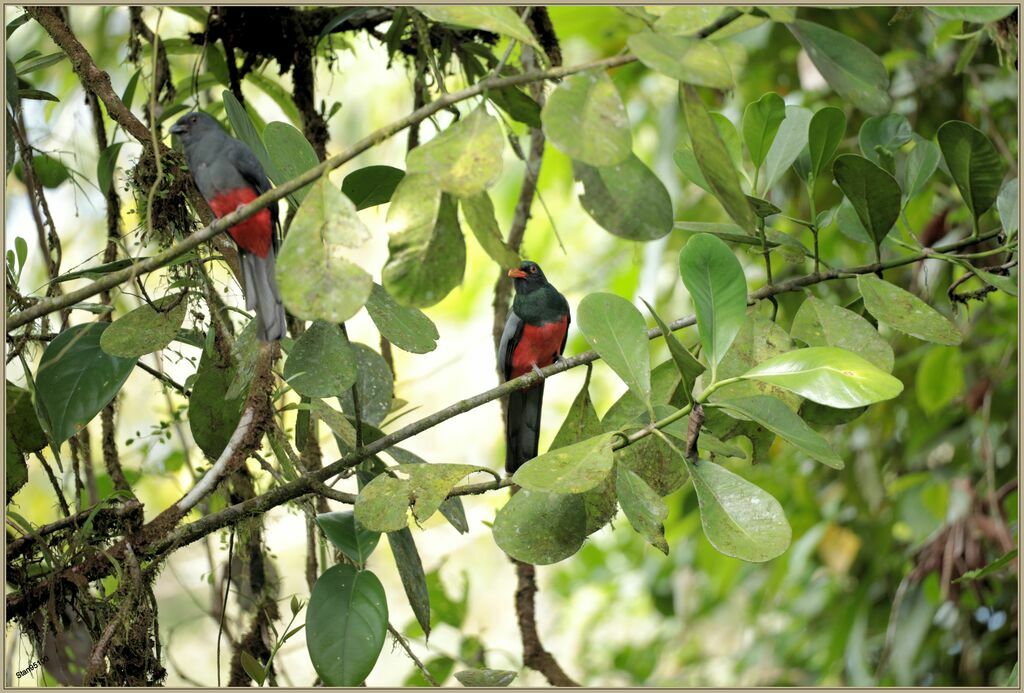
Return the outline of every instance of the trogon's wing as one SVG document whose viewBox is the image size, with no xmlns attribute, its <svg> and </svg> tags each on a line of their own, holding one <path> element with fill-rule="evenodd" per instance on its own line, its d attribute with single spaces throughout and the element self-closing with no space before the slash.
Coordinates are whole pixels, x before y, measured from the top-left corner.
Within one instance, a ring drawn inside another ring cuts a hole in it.
<svg viewBox="0 0 1024 693">
<path fill-rule="evenodd" d="M 559 355 L 563 354 L 567 343 L 567 339 L 570 323 L 571 325 L 571 314 L 567 309 L 566 316 L 566 328 L 559 351 Z"/>
<path fill-rule="evenodd" d="M 505 380 L 509 379 L 512 368 L 512 356 L 515 349 L 518 344 L 522 334 L 524 322 L 510 308 L 504 329 L 500 340 L 497 357 L 497 361 L 502 370 Z"/>
<path fill-rule="evenodd" d="M 235 139 L 229 155 L 231 162 L 242 176 L 253 188 L 258 194 L 262 194 L 271 189 L 271 184 L 258 158 L 245 144 Z M 279 245 L 278 207 L 277 203 L 273 203 L 269 206 L 274 232 L 274 244 L 275 250 Z"/>
</svg>

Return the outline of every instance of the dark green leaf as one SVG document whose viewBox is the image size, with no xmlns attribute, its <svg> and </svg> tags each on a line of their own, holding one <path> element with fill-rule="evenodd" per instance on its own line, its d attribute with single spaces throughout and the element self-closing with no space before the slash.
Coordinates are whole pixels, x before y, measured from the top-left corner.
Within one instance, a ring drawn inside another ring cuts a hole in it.
<svg viewBox="0 0 1024 693">
<path fill-rule="evenodd" d="M 696 378 L 704 372 L 705 368 L 685 347 L 656 312 L 652 306 L 644 300 L 644 302 L 663 335 L 673 360 L 682 378 L 681 386 L 688 402 L 690 401 L 692 388 Z"/>
<path fill-rule="evenodd" d="M 578 161 L 573 162 L 574 178 L 583 183 L 584 192 L 579 199 L 585 210 L 600 226 L 613 234 L 630 240 L 647 241 L 663 237 L 672 230 L 673 214 L 671 198 L 658 177 L 635 155 L 631 154 L 622 162 L 615 165 L 594 167 Z"/>
<path fill-rule="evenodd" d="M 909 122 L 906 117 L 900 114 L 892 113 L 886 115 L 869 118 L 862 124 L 858 138 L 860 148 L 864 157 L 876 164 L 885 168 L 889 168 L 886 164 L 900 147 L 911 140 L 913 133 Z"/>
<path fill-rule="evenodd" d="M 354 204 L 357 211 L 389 202 L 398 185 L 405 176 L 405 172 L 398 168 L 382 165 L 375 165 L 358 169 L 346 175 L 342 183 L 341 190 Z"/>
<path fill-rule="evenodd" d="M 367 311 L 383 337 L 400 349 L 413 353 L 427 353 L 435 349 L 439 334 L 435 325 L 427 316 L 417 309 L 403 306 L 395 301 L 385 289 L 375 283 L 366 304 Z"/>
<path fill-rule="evenodd" d="M 263 666 L 247 651 L 243 650 L 240 654 L 240 662 L 245 673 L 259 686 L 263 685 L 265 678 L 265 674 Z"/>
<path fill-rule="evenodd" d="M 621 163 L 631 155 L 632 141 L 628 118 L 625 107 L 613 82 L 604 71 L 592 71 L 575 74 L 567 78 L 551 93 L 541 114 L 544 134 L 555 147 L 576 161 L 597 167 L 610 166 Z"/>
<path fill-rule="evenodd" d="M 401 464 L 389 470 L 400 477 L 395 478 L 387 474 L 378 475 L 361 490 L 355 506 L 355 517 L 367 529 L 380 532 L 400 530 L 406 526 L 405 508 L 411 505 L 414 516 L 418 522 L 424 522 L 435 513 L 451 491 L 465 476 L 485 469 L 469 465 L 444 463 L 434 464 Z M 403 510 L 400 516 L 396 506 Z"/>
<path fill-rule="evenodd" d="M 494 207 L 490 197 L 485 191 L 471 197 L 462 198 L 460 202 L 465 219 L 477 240 L 486 253 L 503 269 L 516 268 L 520 265 L 520 256 L 505 244 L 495 216 Z"/>
<path fill-rule="evenodd" d="M 923 189 L 937 168 L 941 154 L 938 146 L 933 141 L 922 138 L 916 138 L 914 147 L 908 155 L 903 178 L 903 192 L 906 198 L 914 196 Z"/>
<path fill-rule="evenodd" d="M 877 247 L 888 234 L 899 217 L 902 193 L 897 182 L 888 172 L 864 158 L 856 155 L 842 155 L 837 158 L 833 168 L 833 172 L 836 182 L 852 205 L 855 212 Z"/>
<path fill-rule="evenodd" d="M 359 399 L 359 408 L 362 421 L 378 426 L 390 411 L 393 397 L 393 375 L 387 363 L 381 355 L 366 345 L 355 343 L 351 345 L 355 356 L 357 375 L 356 381 Z M 344 412 L 353 417 L 355 412 L 351 391 L 347 391 L 339 398 Z"/>
<path fill-rule="evenodd" d="M 350 565 L 334 565 L 321 574 L 313 588 L 307 611 L 306 632 L 306 643 L 311 662 L 323 683 L 328 686 L 359 686 L 373 669 L 384 643 L 387 631 L 388 613 L 385 591 L 378 578 L 368 570 L 358 571 Z"/>
<path fill-rule="evenodd" d="M 64 60 L 68 56 L 62 51 L 58 51 L 53 53 L 32 58 L 28 60 L 19 60 L 16 73 L 20 76 L 48 67 Z"/>
<path fill-rule="evenodd" d="M 763 162 L 775 138 L 781 124 L 786 117 L 785 102 L 776 92 L 767 92 L 756 101 L 749 103 L 743 113 L 742 127 L 744 140 L 755 168 L 759 168 Z"/>
<path fill-rule="evenodd" d="M 996 201 L 1002 180 L 1004 165 L 990 139 L 978 129 L 962 121 L 948 121 L 939 128 L 937 138 L 945 162 L 964 201 L 976 219 L 989 209 Z"/>
<path fill-rule="evenodd" d="M 192 387 L 188 413 L 190 430 L 196 443 L 207 456 L 214 459 L 220 455 L 238 424 L 246 396 L 244 391 L 232 398 L 225 397 L 234 377 L 234 369 L 221 361 L 213 339 L 214 332 L 210 331 Z"/>
<path fill-rule="evenodd" d="M 739 377 L 758 364 L 792 349 L 792 342 L 788 333 L 775 322 L 753 310 L 747 317 L 720 365 L 718 379 Z M 782 400 L 794 411 L 799 405 L 800 398 L 790 392 L 767 383 L 751 381 L 741 381 L 726 386 L 710 395 L 712 401 L 741 397 L 760 395 L 770 395 Z"/>
<path fill-rule="evenodd" d="M 315 151 L 303 134 L 290 124 L 275 121 L 268 124 L 264 130 L 262 136 L 272 166 L 266 168 L 266 173 L 276 185 L 280 185 L 299 176 L 319 164 Z M 296 203 L 301 203 L 312 188 L 311 184 L 295 191 L 292 195 Z M 250 77 L 256 74 L 250 72 Z"/>
<path fill-rule="evenodd" d="M 664 522 L 668 515 L 668 509 L 663 499 L 635 473 L 624 467 L 618 467 L 616 474 L 616 490 L 618 499 L 624 513 L 637 533 L 644 537 L 649 543 L 667 555 L 669 548 L 664 536 Z"/>
<path fill-rule="evenodd" d="M 881 60 L 868 48 L 845 34 L 812 22 L 797 19 L 785 25 L 802 45 L 813 63 L 833 89 L 860 109 L 874 115 L 886 113 L 891 107 L 892 100 L 889 94 L 889 76 Z"/>
<path fill-rule="evenodd" d="M 46 347 L 41 358 L 35 381 L 37 403 L 46 418 L 51 442 L 58 446 L 80 430 L 115 397 L 133 369 L 137 359 L 112 357 L 100 348 L 100 338 L 110 323 L 89 323 L 73 326 L 62 332 Z"/>
<path fill-rule="evenodd" d="M 318 524 L 326 536 L 340 551 L 357 564 L 364 565 L 379 541 L 380 534 L 366 529 L 359 524 L 352 511 L 341 511 L 342 512 L 319 513 L 316 518 Z"/>
<path fill-rule="evenodd" d="M 98 185 L 101 191 L 105 195 L 109 193 L 111 189 L 114 171 L 116 166 L 118 154 L 124 143 L 119 142 L 110 145 L 101 152 L 97 165 L 97 177 Z"/>
<path fill-rule="evenodd" d="M 26 461 L 24 455 L 18 451 L 13 439 L 11 430 L 8 425 L 5 432 L 5 490 L 6 505 L 10 504 L 12 498 L 28 480 L 28 473 Z"/>
<path fill-rule="evenodd" d="M 356 380 L 356 359 L 349 341 L 338 325 L 318 320 L 312 323 L 293 345 L 284 366 L 283 375 L 290 385 L 302 396 L 321 398 L 342 395 Z"/>
<path fill-rule="evenodd" d="M 161 297 L 151 305 L 147 304 L 133 310 L 113 322 L 103 333 L 100 343 L 101 348 L 110 355 L 128 359 L 135 358 L 160 350 L 169 344 L 176 338 L 185 316 L 187 301 L 180 295 Z"/>
<path fill-rule="evenodd" d="M 400 530 L 386 533 L 389 543 L 403 587 L 415 616 L 425 634 L 429 635 L 431 630 L 430 621 L 430 597 L 421 560 L 411 532 L 407 527 Z"/>
<path fill-rule="evenodd" d="M 27 12 L 24 12 L 7 23 L 6 28 L 6 39 L 9 40 L 13 33 L 21 26 L 31 19 L 31 15 Z"/>
<path fill-rule="evenodd" d="M 964 391 L 965 387 L 963 359 L 959 347 L 931 347 L 921 361 L 916 374 L 915 385 L 917 400 L 923 411 L 931 417 L 946 409 Z"/>
<path fill-rule="evenodd" d="M 846 122 L 846 117 L 842 110 L 834 107 L 825 107 L 816 112 L 810 121 L 808 129 L 808 148 L 810 160 L 810 171 L 815 179 L 824 171 L 834 155 L 845 132 Z"/>
<path fill-rule="evenodd" d="M 858 287 L 863 298 L 865 308 L 877 319 L 893 328 L 922 340 L 952 346 L 960 345 L 963 336 L 953 323 L 919 298 L 903 289 L 872 275 L 860 275 L 858 279 Z"/>
<path fill-rule="evenodd" d="M 541 107 L 532 98 L 516 87 L 506 87 L 501 89 L 487 91 L 487 95 L 490 100 L 510 116 L 514 120 L 525 124 L 532 128 L 542 128 Z"/>
<path fill-rule="evenodd" d="M 587 296 L 580 302 L 577 312 L 577 320 L 581 331 L 588 342 L 598 353 L 605 362 L 626 384 L 639 400 L 650 406 L 651 397 L 649 349 L 645 323 L 641 314 L 629 301 L 613 294 L 605 293 L 595 293 Z"/>
<path fill-rule="evenodd" d="M 37 89 L 31 89 L 21 88 L 19 91 L 19 97 L 23 100 L 39 100 L 55 102 L 61 101 L 58 97 L 48 92 Z"/>
<path fill-rule="evenodd" d="M 26 454 L 42 450 L 47 444 L 46 434 L 40 424 L 32 399 L 31 393 L 7 381 L 6 386 L 6 417 L 5 421 L 8 434 L 12 439 L 14 449 L 18 452 Z"/>
<path fill-rule="evenodd" d="M 56 188 L 70 178 L 70 173 L 64 164 L 57 159 L 45 154 L 37 154 L 32 157 L 32 167 L 39 182 L 46 188 Z M 12 168 L 19 181 L 25 182 L 25 174 L 22 161 L 19 160 Z"/>
<path fill-rule="evenodd" d="M 569 495 L 536 492 L 523 489 L 512 496 L 507 504 L 498 511 L 493 528 L 494 540 L 502 550 L 515 559 L 537 565 L 544 565 L 556 563 L 576 553 L 587 536 L 586 511 L 582 495 L 577 494 Z"/>
</svg>

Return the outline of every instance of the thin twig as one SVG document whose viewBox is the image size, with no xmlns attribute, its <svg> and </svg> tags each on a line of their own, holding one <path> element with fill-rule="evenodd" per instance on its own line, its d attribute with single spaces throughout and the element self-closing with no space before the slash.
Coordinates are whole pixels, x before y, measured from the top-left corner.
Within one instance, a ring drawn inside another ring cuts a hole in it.
<svg viewBox="0 0 1024 693">
<path fill-rule="evenodd" d="M 388 622 L 387 627 L 389 632 L 403 648 L 407 655 L 414 663 L 417 668 L 430 685 L 434 687 L 440 687 L 439 683 L 433 676 L 426 667 L 413 652 L 408 642 L 392 624 Z"/>
</svg>

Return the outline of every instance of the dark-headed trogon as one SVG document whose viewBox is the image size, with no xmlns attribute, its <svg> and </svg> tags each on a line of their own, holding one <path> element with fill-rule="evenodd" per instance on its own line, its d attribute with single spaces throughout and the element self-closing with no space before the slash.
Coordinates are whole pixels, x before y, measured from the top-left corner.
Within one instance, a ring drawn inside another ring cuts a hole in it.
<svg viewBox="0 0 1024 693">
<path fill-rule="evenodd" d="M 507 273 L 514 278 L 515 297 L 499 344 L 498 357 L 506 381 L 554 363 L 564 350 L 570 319 L 568 302 L 547 280 L 537 263 L 527 261 Z M 511 475 L 523 464 L 537 455 L 539 438 L 544 381 L 527 389 L 513 391 L 508 398 L 506 426 L 506 472 Z"/>
<path fill-rule="evenodd" d="M 217 217 L 223 217 L 270 189 L 271 185 L 257 157 L 245 144 L 229 135 L 214 118 L 200 112 L 192 112 L 181 117 L 168 131 L 180 137 L 192 175 L 199 190 Z M 275 254 L 278 243 L 278 212 L 276 203 L 230 228 L 228 232 L 239 248 L 247 309 L 255 311 L 257 318 L 257 337 L 263 341 L 281 340 L 285 333 L 285 313 L 275 278 Z"/>
</svg>

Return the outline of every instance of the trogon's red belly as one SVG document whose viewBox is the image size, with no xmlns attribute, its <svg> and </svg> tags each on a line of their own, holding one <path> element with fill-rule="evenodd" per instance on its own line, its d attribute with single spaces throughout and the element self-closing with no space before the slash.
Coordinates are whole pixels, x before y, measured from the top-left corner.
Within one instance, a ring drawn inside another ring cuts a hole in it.
<svg viewBox="0 0 1024 693">
<path fill-rule="evenodd" d="M 272 240 L 272 224 L 269 209 L 264 209 L 230 228 L 227 232 L 241 248 L 260 257 L 266 257 L 270 249 Z M 252 188 L 237 188 L 220 194 L 209 200 L 210 207 L 217 217 L 222 217 L 234 211 L 240 206 L 253 201 L 258 195 Z"/>
<path fill-rule="evenodd" d="M 513 352 L 510 378 L 514 378 L 531 371 L 534 364 L 541 368 L 552 364 L 559 353 L 568 327 L 568 316 L 564 316 L 560 321 L 537 326 L 524 324 L 520 339 Z"/>
</svg>

